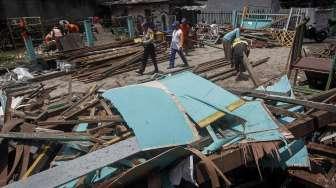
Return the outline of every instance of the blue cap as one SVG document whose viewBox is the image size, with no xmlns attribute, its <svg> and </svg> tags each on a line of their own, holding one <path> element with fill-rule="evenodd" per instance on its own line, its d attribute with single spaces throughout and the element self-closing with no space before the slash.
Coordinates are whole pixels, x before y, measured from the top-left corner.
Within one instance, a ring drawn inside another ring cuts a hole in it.
<svg viewBox="0 0 336 188">
<path fill-rule="evenodd" d="M 173 28 L 175 28 L 179 26 L 179 22 L 178 21 L 174 21 L 172 25 Z"/>
</svg>

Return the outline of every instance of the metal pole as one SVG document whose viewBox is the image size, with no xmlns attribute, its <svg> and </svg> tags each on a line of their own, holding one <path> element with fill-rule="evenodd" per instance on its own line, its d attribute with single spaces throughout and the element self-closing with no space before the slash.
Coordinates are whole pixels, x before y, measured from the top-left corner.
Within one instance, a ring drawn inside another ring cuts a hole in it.
<svg viewBox="0 0 336 188">
<path fill-rule="evenodd" d="M 33 45 L 32 40 L 33 39 L 29 36 L 27 37 L 23 37 L 25 46 L 26 48 L 27 53 L 29 61 L 35 61 L 37 59 Z"/>
<path fill-rule="evenodd" d="M 130 38 L 134 38 L 135 37 L 135 33 L 134 24 L 133 17 L 129 16 L 128 18 L 127 16 L 127 23 L 128 27 L 129 35 Z"/>
<path fill-rule="evenodd" d="M 91 26 L 91 22 L 88 20 L 84 20 L 84 25 L 86 37 L 87 41 L 88 47 L 93 47 L 94 45 L 94 40 Z"/>
<path fill-rule="evenodd" d="M 284 31 L 287 31 L 289 26 L 292 14 L 293 8 L 291 8 L 290 11 L 289 15 L 286 26 L 284 29 L 286 30 Z"/>
</svg>

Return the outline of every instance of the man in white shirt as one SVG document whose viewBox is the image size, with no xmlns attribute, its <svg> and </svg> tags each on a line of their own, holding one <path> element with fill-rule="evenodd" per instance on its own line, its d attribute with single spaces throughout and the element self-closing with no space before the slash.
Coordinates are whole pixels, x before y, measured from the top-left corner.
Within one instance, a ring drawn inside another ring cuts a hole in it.
<svg viewBox="0 0 336 188">
<path fill-rule="evenodd" d="M 169 61 L 169 67 L 166 69 L 171 69 L 175 67 L 175 65 L 174 67 L 176 53 L 178 53 L 182 60 L 184 64 L 183 66 L 189 66 L 187 61 L 185 57 L 183 52 L 182 47 L 183 36 L 182 31 L 179 26 L 179 22 L 177 21 L 175 21 L 172 26 L 173 30 L 172 36 L 171 47 L 170 45 L 171 51 Z"/>
<path fill-rule="evenodd" d="M 54 26 L 50 33 L 50 34 L 52 38 L 52 39 L 56 41 L 56 46 L 59 51 L 63 50 L 62 45 L 60 41 L 61 37 L 63 37 L 62 31 L 56 26 Z"/>
</svg>

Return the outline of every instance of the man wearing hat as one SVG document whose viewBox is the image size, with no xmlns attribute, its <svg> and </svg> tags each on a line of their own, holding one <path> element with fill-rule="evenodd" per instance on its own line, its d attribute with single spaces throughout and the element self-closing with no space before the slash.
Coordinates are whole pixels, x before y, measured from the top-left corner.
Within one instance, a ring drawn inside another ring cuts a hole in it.
<svg viewBox="0 0 336 188">
<path fill-rule="evenodd" d="M 144 53 L 142 61 L 142 65 L 140 69 L 141 70 L 136 71 L 138 74 L 143 75 L 144 72 L 146 67 L 149 56 L 151 56 L 152 61 L 155 69 L 154 68 L 154 73 L 158 73 L 159 72 L 156 60 L 156 56 L 154 42 L 154 34 L 153 30 L 149 27 L 149 23 L 148 22 L 144 22 L 142 25 L 144 33 L 143 32 L 143 37 L 142 41 L 144 48 Z"/>
<path fill-rule="evenodd" d="M 179 26 L 179 22 L 177 21 L 175 21 L 172 26 L 173 31 L 172 36 L 171 46 L 170 44 L 171 51 L 169 61 L 169 67 L 166 69 L 171 69 L 175 67 L 175 65 L 174 67 L 176 53 L 178 53 L 182 60 L 184 64 L 183 66 L 189 66 L 187 61 L 183 53 L 182 49 L 183 45 L 182 40 L 183 42 L 183 35 L 182 31 Z"/>
</svg>

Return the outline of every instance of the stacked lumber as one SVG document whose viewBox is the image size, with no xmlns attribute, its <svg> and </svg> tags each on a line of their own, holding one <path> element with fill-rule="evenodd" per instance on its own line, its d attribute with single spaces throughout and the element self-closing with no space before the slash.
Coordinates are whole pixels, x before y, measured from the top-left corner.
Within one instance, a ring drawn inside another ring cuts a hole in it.
<svg viewBox="0 0 336 188">
<path fill-rule="evenodd" d="M 87 83 L 101 80 L 109 76 L 115 75 L 134 70 L 140 68 L 141 61 L 143 54 L 143 48 L 140 44 L 136 44 L 129 41 L 120 42 L 114 43 L 110 45 L 98 46 L 93 48 L 85 49 L 80 49 L 76 51 L 65 52 L 63 56 L 68 63 L 72 64 L 75 70 L 73 74 L 72 73 L 74 79 Z M 160 43 L 156 45 L 157 62 L 159 63 L 163 62 L 168 59 L 168 55 L 165 43 Z M 150 60 L 149 63 L 153 63 Z"/>
<path fill-rule="evenodd" d="M 276 40 L 270 32 L 266 30 L 245 30 L 245 31 L 241 33 L 241 36 L 250 42 L 252 48 L 269 48 L 281 46 L 281 45 L 278 40 Z"/>
<path fill-rule="evenodd" d="M 193 73 L 197 74 L 209 80 L 214 82 L 227 79 L 237 74 L 236 70 L 232 67 L 230 62 L 221 58 L 219 59 L 207 62 L 200 64 L 196 67 L 193 69 Z M 271 57 L 267 57 L 253 62 L 248 62 L 253 66 L 251 67 L 255 67 L 267 62 L 270 58 Z"/>
</svg>

